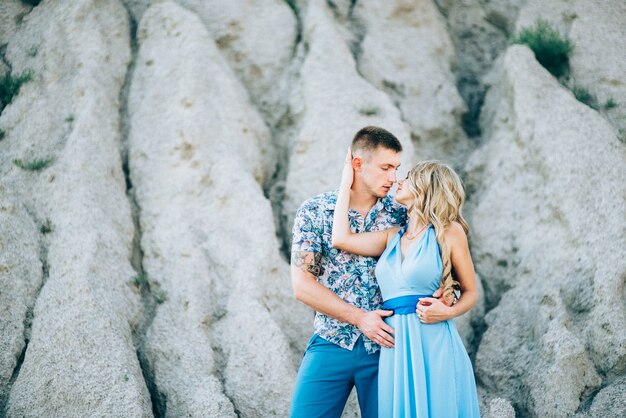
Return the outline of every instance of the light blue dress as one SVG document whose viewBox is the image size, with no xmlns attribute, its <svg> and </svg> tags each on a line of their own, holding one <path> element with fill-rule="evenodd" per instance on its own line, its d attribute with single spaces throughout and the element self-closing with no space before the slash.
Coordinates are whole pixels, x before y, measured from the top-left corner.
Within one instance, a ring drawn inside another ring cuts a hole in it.
<svg viewBox="0 0 626 418">
<path fill-rule="evenodd" d="M 380 258 L 375 271 L 384 302 L 383 309 L 393 309 L 395 315 L 385 318 L 385 322 L 395 329 L 395 348 L 382 348 L 379 361 L 378 387 L 379 403 L 379 418 L 440 418 L 479 417 L 479 411 L 475 379 L 471 362 L 453 320 L 430 324 L 421 323 L 415 312 L 415 305 L 419 297 L 431 296 L 439 287 L 442 273 L 442 262 L 434 228 L 431 224 L 418 240 L 411 246 L 403 261 L 399 242 L 407 227 L 403 227 L 393 238 Z"/>
</svg>

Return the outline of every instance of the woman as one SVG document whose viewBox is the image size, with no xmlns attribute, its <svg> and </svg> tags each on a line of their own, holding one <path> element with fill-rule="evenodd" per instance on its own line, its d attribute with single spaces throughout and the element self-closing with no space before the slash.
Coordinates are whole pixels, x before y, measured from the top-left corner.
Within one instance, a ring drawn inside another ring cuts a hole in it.
<svg viewBox="0 0 626 418">
<path fill-rule="evenodd" d="M 393 310 L 394 314 L 384 321 L 394 329 L 395 346 L 382 346 L 379 362 L 378 389 L 380 418 L 430 417 L 434 418 L 457 417 L 479 417 L 477 394 L 472 365 L 452 319 L 466 312 L 474 306 L 477 300 L 475 275 L 466 237 L 468 226 L 461 214 L 464 197 L 463 186 L 457 174 L 446 165 L 431 161 L 421 162 L 411 170 L 404 181 L 399 181 L 395 200 L 408 208 L 408 224 L 380 232 L 351 233 L 347 217 L 353 176 L 352 157 L 348 152 L 334 214 L 333 225 L 333 246 L 346 251 L 368 256 L 380 256 L 375 271 L 384 302 L 383 309 Z M 462 297 L 452 306 L 447 306 L 440 300 L 429 296 L 442 287 L 444 301 L 452 295 L 455 286 L 461 287 Z"/>
</svg>

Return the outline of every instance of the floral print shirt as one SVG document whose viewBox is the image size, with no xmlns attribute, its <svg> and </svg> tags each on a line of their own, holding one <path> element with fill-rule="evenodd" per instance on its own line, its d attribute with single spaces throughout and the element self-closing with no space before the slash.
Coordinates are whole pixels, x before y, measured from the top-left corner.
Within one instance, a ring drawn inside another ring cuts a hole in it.
<svg viewBox="0 0 626 418">
<path fill-rule="evenodd" d="M 346 302 L 367 311 L 376 310 L 382 308 L 382 298 L 374 273 L 377 258 L 356 255 L 332 247 L 331 241 L 333 218 L 338 189 L 314 197 L 304 202 L 297 212 L 293 229 L 292 251 L 301 251 L 321 253 L 321 267 L 317 280 Z M 353 233 L 383 230 L 406 224 L 406 209 L 389 196 L 379 200 L 371 209 L 365 218 L 355 210 L 349 209 L 350 226 Z M 316 312 L 314 323 L 315 332 L 328 341 L 347 349 L 352 350 L 362 332 L 355 326 Z M 367 353 L 373 353 L 379 350 L 380 346 L 372 341 L 364 335 L 364 342 Z"/>
</svg>

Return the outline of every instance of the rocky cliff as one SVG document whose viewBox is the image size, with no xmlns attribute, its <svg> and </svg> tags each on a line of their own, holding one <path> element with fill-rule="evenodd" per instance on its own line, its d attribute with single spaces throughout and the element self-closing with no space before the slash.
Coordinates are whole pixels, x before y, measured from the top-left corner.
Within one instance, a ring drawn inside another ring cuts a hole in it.
<svg viewBox="0 0 626 418">
<path fill-rule="evenodd" d="M 468 194 L 466 213 L 471 225 L 470 244 L 482 291 L 478 307 L 456 321 L 473 362 L 484 417 L 614 417 L 626 415 L 626 57 L 626 5 L 621 0 L 465 0 L 228 0 L 42 0 L 1 0 L 0 15 L 0 416 L 229 417 L 287 417 L 291 388 L 312 323 L 312 312 L 291 297 L 288 253 L 293 215 L 303 199 L 337 186 L 345 150 L 357 129 L 372 124 L 390 129 L 405 145 L 404 164 L 435 157 L 453 164 L 463 176 Z M 526 45 L 513 45 L 512 38 L 542 17 L 573 43 L 566 76 L 553 76 Z M 343 416 L 359 417 L 354 392 Z"/>
</svg>

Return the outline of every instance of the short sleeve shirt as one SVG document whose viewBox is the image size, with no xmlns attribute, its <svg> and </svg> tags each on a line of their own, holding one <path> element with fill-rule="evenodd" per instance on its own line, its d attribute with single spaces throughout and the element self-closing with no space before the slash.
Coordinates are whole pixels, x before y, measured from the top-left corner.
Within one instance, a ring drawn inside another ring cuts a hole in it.
<svg viewBox="0 0 626 418">
<path fill-rule="evenodd" d="M 333 219 L 338 190 L 334 190 L 314 197 L 304 202 L 296 214 L 293 231 L 292 251 L 301 251 L 321 253 L 321 270 L 316 280 L 332 291 L 346 302 L 367 311 L 376 310 L 382 308 L 382 297 L 374 273 L 377 258 L 356 255 L 332 247 L 331 242 Z M 365 218 L 357 211 L 349 209 L 350 228 L 354 233 L 384 230 L 406 224 L 406 209 L 397 203 L 390 195 L 377 201 Z M 314 323 L 315 332 L 328 341 L 347 349 L 352 350 L 357 340 L 362 333 L 356 326 L 316 312 Z M 365 347 L 368 353 L 374 353 L 381 347 L 363 335 Z"/>
</svg>

